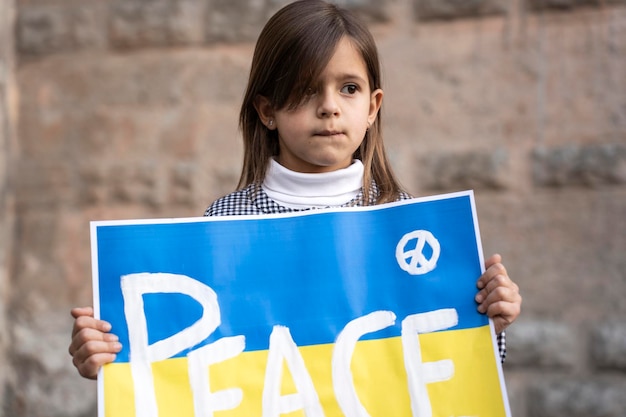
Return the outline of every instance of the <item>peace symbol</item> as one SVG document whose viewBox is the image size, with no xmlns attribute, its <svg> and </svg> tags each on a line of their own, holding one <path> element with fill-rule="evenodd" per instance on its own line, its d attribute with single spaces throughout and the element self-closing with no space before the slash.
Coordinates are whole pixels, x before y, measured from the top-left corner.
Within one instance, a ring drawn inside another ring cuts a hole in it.
<svg viewBox="0 0 626 417">
<path fill-rule="evenodd" d="M 434 269 L 440 254 L 440 244 L 430 231 L 424 230 L 417 230 L 404 235 L 397 245 L 396 250 L 396 258 L 399 265 L 402 269 L 412 275 L 419 275 L 428 273 Z M 427 243 L 432 249 L 432 254 L 428 260 L 423 252 Z M 413 240 L 417 240 L 414 249 L 405 250 L 408 244 Z"/>
</svg>

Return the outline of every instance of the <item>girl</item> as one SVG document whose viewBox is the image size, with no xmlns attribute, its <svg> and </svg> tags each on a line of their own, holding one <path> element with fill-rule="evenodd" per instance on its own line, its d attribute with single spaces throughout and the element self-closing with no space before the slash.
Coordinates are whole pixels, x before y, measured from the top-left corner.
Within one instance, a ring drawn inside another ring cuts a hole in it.
<svg viewBox="0 0 626 417">
<path fill-rule="evenodd" d="M 240 125 L 244 141 L 244 160 L 238 190 L 214 202 L 205 212 L 206 216 L 264 214 L 331 207 L 372 205 L 409 198 L 401 189 L 388 163 L 383 144 L 380 113 L 383 96 L 377 50 L 372 36 L 365 25 L 347 11 L 319 0 L 301 0 L 284 7 L 271 18 L 260 35 L 255 50 L 247 89 L 240 112 Z M 72 309 L 72 314 L 75 319 L 69 351 L 80 374 L 93 379 L 102 365 L 114 360 L 121 347 L 116 336 L 110 333 L 110 324 L 93 318 L 93 310 L 89 307 Z M 498 254 L 486 260 L 486 271 L 478 280 L 477 309 L 494 320 L 502 359 L 504 359 L 504 329 L 519 316 L 521 301 L 518 286 L 509 278 Z"/>
</svg>

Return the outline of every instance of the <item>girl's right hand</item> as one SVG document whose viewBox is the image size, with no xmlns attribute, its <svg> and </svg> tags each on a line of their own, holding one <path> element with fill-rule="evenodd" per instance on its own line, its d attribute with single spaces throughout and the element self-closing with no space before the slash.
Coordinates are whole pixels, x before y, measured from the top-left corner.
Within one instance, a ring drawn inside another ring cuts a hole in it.
<svg viewBox="0 0 626 417">
<path fill-rule="evenodd" d="M 94 319 L 93 307 L 79 307 L 71 310 L 71 313 L 75 320 L 72 333 L 72 339 L 69 348 L 69 353 L 73 358 L 73 363 L 82 377 L 92 379 L 96 379 L 99 370 L 102 365 L 112 362 L 122 347 L 116 335 L 109 333 L 111 329 L 111 325 L 106 321 Z"/>
</svg>

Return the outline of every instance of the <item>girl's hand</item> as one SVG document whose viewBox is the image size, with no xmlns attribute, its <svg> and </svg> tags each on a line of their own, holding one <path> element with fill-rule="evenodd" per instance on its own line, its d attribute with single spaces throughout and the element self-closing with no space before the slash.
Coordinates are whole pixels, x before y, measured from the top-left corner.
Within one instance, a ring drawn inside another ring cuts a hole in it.
<svg viewBox="0 0 626 417">
<path fill-rule="evenodd" d="M 72 308 L 71 313 L 75 320 L 72 333 L 72 339 L 69 348 L 69 352 L 73 359 L 73 363 L 82 377 L 92 379 L 96 379 L 98 371 L 102 365 L 113 361 L 122 347 L 118 341 L 118 337 L 113 334 L 109 333 L 111 326 L 108 322 L 95 319 L 92 307 Z"/>
<path fill-rule="evenodd" d="M 521 310 L 522 297 L 519 293 L 519 287 L 510 279 L 505 268 L 501 262 L 501 257 L 498 253 L 486 260 L 485 265 L 486 270 L 477 282 L 477 286 L 480 290 L 474 298 L 479 305 L 477 310 L 481 313 L 486 313 L 494 322 L 496 334 L 502 333 L 518 316 Z"/>
</svg>

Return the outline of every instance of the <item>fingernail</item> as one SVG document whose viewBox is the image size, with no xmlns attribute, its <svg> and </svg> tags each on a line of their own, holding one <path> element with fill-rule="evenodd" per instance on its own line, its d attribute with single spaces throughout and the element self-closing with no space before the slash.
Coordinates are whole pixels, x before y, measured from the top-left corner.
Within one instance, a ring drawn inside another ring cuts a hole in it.
<svg viewBox="0 0 626 417">
<path fill-rule="evenodd" d="M 477 309 L 480 313 L 484 313 L 485 311 L 484 307 L 481 303 L 481 305 L 479 305 Z"/>
<path fill-rule="evenodd" d="M 106 322 L 104 322 L 102 327 L 104 331 L 108 332 L 110 331 L 112 327 L 110 323 Z"/>
<path fill-rule="evenodd" d="M 482 303 L 483 299 L 483 298 L 482 294 L 477 294 L 475 297 L 475 301 L 478 303 Z"/>
<path fill-rule="evenodd" d="M 121 351 L 122 347 L 122 344 L 118 342 L 115 342 L 113 345 L 114 350 L 119 351 Z"/>
</svg>

